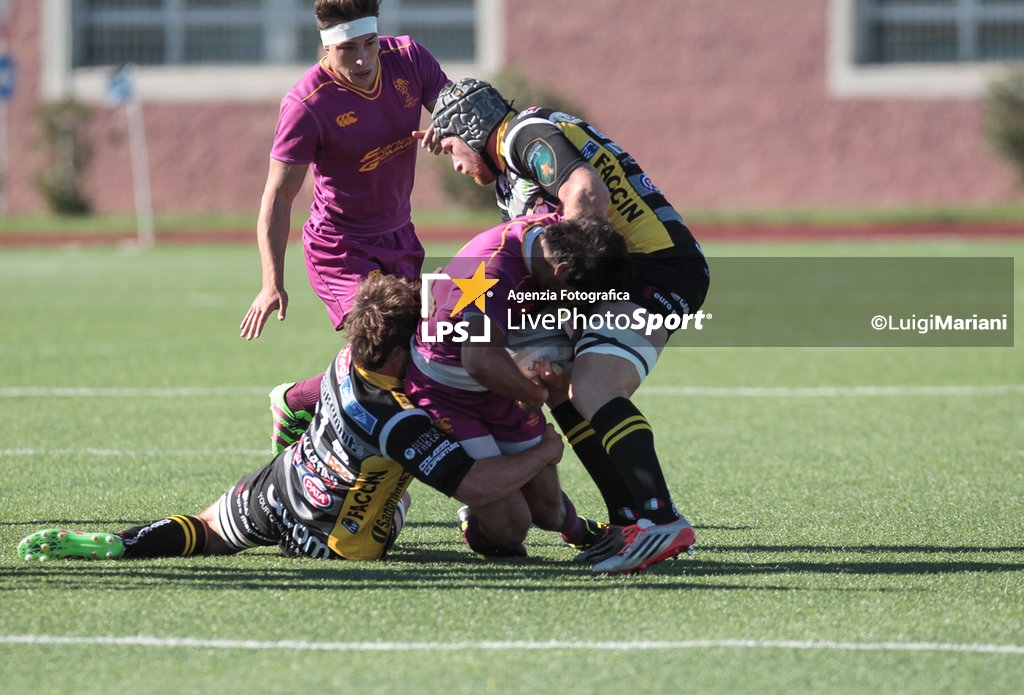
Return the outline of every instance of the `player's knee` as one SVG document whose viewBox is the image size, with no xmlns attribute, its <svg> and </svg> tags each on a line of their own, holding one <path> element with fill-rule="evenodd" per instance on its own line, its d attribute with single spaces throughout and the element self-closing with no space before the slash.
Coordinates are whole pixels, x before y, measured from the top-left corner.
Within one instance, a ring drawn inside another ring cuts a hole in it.
<svg viewBox="0 0 1024 695">
<path fill-rule="evenodd" d="M 523 504 L 513 509 L 505 509 L 501 515 L 487 515 L 486 513 L 478 517 L 479 523 L 482 531 L 487 540 L 497 545 L 504 546 L 515 545 L 524 542 L 531 525 L 531 516 L 527 505 Z"/>
<path fill-rule="evenodd" d="M 195 518 L 201 523 L 205 532 L 205 543 L 199 555 L 228 555 L 237 553 L 241 548 L 233 546 L 226 541 L 216 520 L 217 511 L 220 500 L 218 500 Z"/>
<path fill-rule="evenodd" d="M 570 390 L 570 399 L 581 413 L 589 407 L 596 408 L 615 397 L 630 397 L 643 382 L 658 360 L 659 348 L 638 338 L 635 345 L 628 345 L 612 337 L 587 333 L 577 344 L 577 353 Z"/>
<path fill-rule="evenodd" d="M 238 550 L 230 546 L 219 536 L 212 532 L 207 535 L 207 541 L 203 551 L 203 555 L 228 555 L 237 553 Z"/>
<path fill-rule="evenodd" d="M 570 388 L 570 399 L 577 410 L 587 416 L 606 402 L 618 397 L 629 398 L 643 381 L 634 363 L 617 355 L 583 355 L 577 360 Z"/>
<path fill-rule="evenodd" d="M 516 523 L 511 521 L 496 527 L 487 527 L 483 529 L 485 537 L 494 544 L 500 546 L 513 546 L 521 543 L 526 539 L 529 528 L 529 524 Z"/>
</svg>

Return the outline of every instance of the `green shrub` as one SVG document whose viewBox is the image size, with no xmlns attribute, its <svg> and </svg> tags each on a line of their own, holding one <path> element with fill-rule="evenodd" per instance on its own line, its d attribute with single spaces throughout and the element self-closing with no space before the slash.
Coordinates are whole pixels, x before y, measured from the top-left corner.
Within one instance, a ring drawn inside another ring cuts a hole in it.
<svg viewBox="0 0 1024 695">
<path fill-rule="evenodd" d="M 1024 70 L 1019 69 L 1010 72 L 1005 77 L 990 84 L 986 101 L 986 136 L 995 150 L 1011 162 L 1016 169 L 1022 185 L 1024 185 Z"/>
<path fill-rule="evenodd" d="M 80 182 L 91 158 L 93 148 L 81 131 L 93 114 L 88 106 L 69 98 L 62 101 L 42 106 L 38 112 L 41 128 L 40 145 L 46 152 L 48 162 L 37 178 L 37 183 L 50 211 L 60 215 L 85 215 L 91 211 L 91 203 L 81 191 Z"/>
</svg>

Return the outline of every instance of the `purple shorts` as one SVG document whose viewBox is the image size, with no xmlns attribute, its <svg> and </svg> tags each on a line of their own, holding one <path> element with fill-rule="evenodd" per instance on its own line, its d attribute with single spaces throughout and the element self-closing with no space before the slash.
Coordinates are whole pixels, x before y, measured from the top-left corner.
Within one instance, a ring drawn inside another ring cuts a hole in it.
<svg viewBox="0 0 1024 695">
<path fill-rule="evenodd" d="M 345 316 L 351 308 L 356 288 L 362 280 L 374 273 L 396 275 L 412 280 L 419 279 L 425 252 L 415 233 L 414 225 L 410 222 L 397 231 L 364 238 L 347 235 L 329 237 L 311 232 L 307 225 L 303 233 L 307 274 L 312 288 L 326 306 L 328 314 L 336 330 L 341 330 Z"/>
<path fill-rule="evenodd" d="M 546 425 L 542 410 L 526 413 L 510 398 L 484 391 L 480 392 L 468 391 L 440 384 L 424 375 L 410 360 L 407 367 L 404 385 L 404 391 L 413 403 L 428 412 L 434 419 L 436 425 L 460 442 L 490 435 L 498 443 L 519 443 L 532 440 L 543 435 Z"/>
</svg>

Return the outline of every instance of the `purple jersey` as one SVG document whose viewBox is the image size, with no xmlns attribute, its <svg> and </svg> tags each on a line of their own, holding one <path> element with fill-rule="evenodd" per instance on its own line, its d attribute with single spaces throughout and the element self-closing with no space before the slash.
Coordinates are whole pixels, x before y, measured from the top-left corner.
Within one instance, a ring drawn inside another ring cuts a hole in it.
<svg viewBox="0 0 1024 695">
<path fill-rule="evenodd" d="M 480 309 L 475 302 L 453 314 L 453 310 L 463 298 L 463 291 L 451 280 L 438 280 L 432 286 L 434 309 L 432 316 L 422 319 L 414 341 L 412 364 L 407 367 L 405 386 L 408 397 L 433 416 L 437 424 L 458 441 L 492 439 L 498 447 L 492 451 L 479 450 L 479 455 L 496 455 L 507 444 L 535 443 L 544 432 L 545 422 L 541 411 L 526 413 L 510 398 L 487 391 L 472 378 L 461 365 L 461 343 L 450 339 L 437 342 L 426 341 L 424 334 L 437 338 L 439 322 L 457 323 Z M 478 234 L 460 250 L 443 271 L 450 278 L 461 279 L 474 277 L 482 261 L 486 278 L 498 280 L 484 295 L 484 313 L 491 321 L 491 329 L 507 333 L 509 312 L 516 314 L 534 304 L 527 293 L 539 293 L 531 268 L 533 247 L 545 227 L 562 219 L 556 213 L 516 219 Z"/>
<path fill-rule="evenodd" d="M 485 313 L 492 323 L 492 327 L 507 333 L 509 314 L 518 315 L 524 309 L 529 310 L 534 300 L 518 301 L 526 293 L 537 294 L 539 290 L 531 269 L 531 249 L 543 228 L 562 219 L 554 213 L 519 218 L 482 232 L 469 241 L 444 268 L 443 272 L 451 278 L 471 278 L 483 261 L 486 277 L 498 280 L 485 295 Z M 434 281 L 431 289 L 435 308 L 432 316 L 424 319 L 415 339 L 417 363 L 423 368 L 423 361 L 461 368 L 461 343 L 450 340 L 431 342 L 424 340 L 424 335 L 437 336 L 437 322 L 459 322 L 472 313 L 481 313 L 473 302 L 453 315 L 452 311 L 463 297 L 463 291 L 451 280 Z"/>
<path fill-rule="evenodd" d="M 380 36 L 379 70 L 376 84 L 367 91 L 340 82 L 321 62 L 311 67 L 283 98 L 271 158 L 290 164 L 311 164 L 314 175 L 314 199 L 304 233 L 308 254 L 331 253 L 332 241 L 342 234 L 371 239 L 375 234 L 395 232 L 409 222 L 417 143 L 411 132 L 420 128 L 423 105 L 434 101 L 447 80 L 438 62 L 427 50 L 407 36 L 396 37 Z"/>
</svg>

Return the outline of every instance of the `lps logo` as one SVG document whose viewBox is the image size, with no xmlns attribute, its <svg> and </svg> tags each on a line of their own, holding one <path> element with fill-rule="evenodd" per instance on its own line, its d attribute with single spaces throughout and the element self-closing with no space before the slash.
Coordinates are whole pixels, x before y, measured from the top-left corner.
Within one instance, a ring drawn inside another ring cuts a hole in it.
<svg viewBox="0 0 1024 695">
<path fill-rule="evenodd" d="M 434 281 L 446 281 L 451 282 L 462 291 L 462 295 L 450 312 L 447 320 L 440 318 L 434 323 L 432 335 L 430 323 L 425 320 L 420 323 L 422 341 L 430 343 L 444 342 L 449 339 L 453 342 L 490 342 L 490 320 L 486 315 L 486 297 L 491 287 L 499 281 L 485 277 L 485 262 L 481 262 L 471 278 L 455 279 L 444 273 L 424 273 L 421 277 L 421 317 L 428 320 L 431 303 L 431 286 Z M 484 332 L 480 335 L 469 335 L 469 322 L 465 320 L 449 320 L 470 305 L 471 303 L 484 314 Z"/>
</svg>

